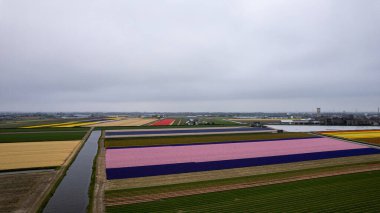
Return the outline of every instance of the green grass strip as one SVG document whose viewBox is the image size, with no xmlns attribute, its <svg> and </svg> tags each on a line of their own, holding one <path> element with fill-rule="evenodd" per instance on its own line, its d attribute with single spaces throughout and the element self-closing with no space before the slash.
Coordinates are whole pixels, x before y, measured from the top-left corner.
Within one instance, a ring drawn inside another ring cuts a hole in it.
<svg viewBox="0 0 380 213">
<path fill-rule="evenodd" d="M 98 146 L 97 152 L 93 160 L 92 171 L 90 184 L 88 192 L 89 202 L 86 209 L 86 212 L 94 212 L 93 207 L 94 197 L 94 193 L 96 181 L 97 165 L 98 156 L 99 156 L 101 150 L 101 146 L 100 142 L 102 139 L 103 141 L 102 136 L 104 133 L 105 132 L 100 133 L 103 134 L 99 138 L 97 142 L 97 146 Z"/>
<path fill-rule="evenodd" d="M 378 212 L 380 205 L 380 171 L 367 172 L 313 179 L 287 183 L 218 192 L 166 199 L 150 202 L 126 205 L 107 207 L 105 212 L 208 212 L 311 212 Z"/>
</svg>

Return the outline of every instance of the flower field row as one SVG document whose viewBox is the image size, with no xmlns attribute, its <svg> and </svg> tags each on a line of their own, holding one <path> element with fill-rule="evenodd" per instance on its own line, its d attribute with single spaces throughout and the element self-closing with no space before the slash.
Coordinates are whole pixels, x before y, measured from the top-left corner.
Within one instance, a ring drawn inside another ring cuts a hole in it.
<svg viewBox="0 0 380 213">
<path fill-rule="evenodd" d="M 182 184 L 192 184 L 196 182 L 204 183 L 206 181 L 221 180 L 229 180 L 233 178 L 241 178 L 249 176 L 260 176 L 279 173 L 281 174 L 298 171 L 300 172 L 305 171 L 324 170 L 329 168 L 333 171 L 337 168 L 347 167 L 351 168 L 357 165 L 371 165 L 374 163 L 380 163 L 380 154 L 374 154 L 372 155 L 368 155 L 344 157 L 307 161 L 306 161 L 258 166 L 227 169 L 221 170 L 215 170 L 200 172 L 185 173 L 160 176 L 152 176 L 141 178 L 114 179 L 107 181 L 106 190 L 109 191 L 114 191 L 137 189 L 142 188 L 146 189 L 150 187 L 167 186 Z"/>
<path fill-rule="evenodd" d="M 362 142 L 375 145 L 380 145 L 380 130 L 357 130 L 355 131 L 344 131 L 324 132 L 320 132 L 321 134 L 329 136 L 338 137 L 340 138 L 353 140 Z"/>
<path fill-rule="evenodd" d="M 164 119 L 156 121 L 149 125 L 152 126 L 168 126 L 172 125 L 175 121 L 175 119 Z"/>
<path fill-rule="evenodd" d="M 328 138 L 311 138 L 307 139 L 278 140 L 268 141 L 256 141 L 237 143 L 208 144 L 198 145 L 167 146 L 134 148 L 106 149 L 106 171 L 108 179 L 114 179 L 140 177 L 174 174 L 236 168 L 276 164 L 342 157 L 363 155 L 380 153 L 380 150 L 371 148 L 364 145 L 360 145 Z"/>
<path fill-rule="evenodd" d="M 326 132 L 322 133 L 325 135 L 329 135 L 337 137 L 347 138 L 349 139 L 368 138 L 380 138 L 380 130 L 368 130 L 366 131 L 346 131 L 331 132 Z"/>
<path fill-rule="evenodd" d="M 39 142 L 0 143 L 0 170 L 25 169 L 31 168 L 52 167 L 59 166 L 63 164 L 67 158 L 79 143 L 81 141 L 77 140 L 75 141 L 61 141 Z"/>
</svg>

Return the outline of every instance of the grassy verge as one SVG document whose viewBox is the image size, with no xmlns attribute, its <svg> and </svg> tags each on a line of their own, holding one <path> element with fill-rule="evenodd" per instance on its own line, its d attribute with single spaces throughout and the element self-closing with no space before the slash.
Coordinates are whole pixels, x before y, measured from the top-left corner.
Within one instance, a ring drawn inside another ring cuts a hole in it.
<svg viewBox="0 0 380 213">
<path fill-rule="evenodd" d="M 93 212 L 93 208 L 94 192 L 96 180 L 97 168 L 97 161 L 100 151 L 101 147 L 102 148 L 99 142 L 100 140 L 104 140 L 103 137 L 103 131 L 101 137 L 99 137 L 98 144 L 98 149 L 96 154 L 93 160 L 92 169 L 91 179 L 88 194 L 89 198 L 89 202 L 87 208 L 87 212 Z"/>
<path fill-rule="evenodd" d="M 269 181 L 282 178 L 290 178 L 294 176 L 305 175 L 309 175 L 316 174 L 321 172 L 338 171 L 343 169 L 354 168 L 358 168 L 374 164 L 379 164 L 380 160 L 375 162 L 359 163 L 355 164 L 332 166 L 320 168 L 305 169 L 294 171 L 283 172 L 268 174 L 248 176 L 243 177 L 222 179 L 206 181 L 195 182 L 179 184 L 167 185 L 151 187 L 138 188 L 118 190 L 114 190 L 106 191 L 105 195 L 107 198 L 124 197 L 140 195 L 179 191 L 185 190 L 198 189 L 208 187 L 221 186 L 234 184 L 247 183 L 257 181 Z"/>
<path fill-rule="evenodd" d="M 109 138 L 105 140 L 105 147 L 117 147 L 136 146 L 159 145 L 183 144 L 200 143 L 218 142 L 229 141 L 260 140 L 282 139 L 293 138 L 303 138 L 316 137 L 307 133 L 239 133 L 237 134 L 231 134 L 209 135 L 175 136 L 149 137 L 144 137 L 132 138 L 134 137 L 126 138 Z"/>
<path fill-rule="evenodd" d="M 380 171 L 374 171 L 360 173 L 313 179 L 280 184 L 271 185 L 241 189 L 219 192 L 172 198 L 157 201 L 126 205 L 107 207 L 106 212 L 253 212 L 339 212 L 343 211 L 348 212 L 377 212 L 380 206 Z"/>
</svg>

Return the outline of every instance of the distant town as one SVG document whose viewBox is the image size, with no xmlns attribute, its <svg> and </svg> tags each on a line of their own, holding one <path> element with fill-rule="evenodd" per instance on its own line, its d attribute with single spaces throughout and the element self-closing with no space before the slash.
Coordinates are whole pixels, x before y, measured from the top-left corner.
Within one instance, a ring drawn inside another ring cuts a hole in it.
<svg viewBox="0 0 380 213">
<path fill-rule="evenodd" d="M 212 118 L 220 118 L 233 123 L 246 125 L 248 124 L 257 126 L 260 125 L 326 125 L 349 126 L 380 126 L 380 114 L 378 108 L 378 112 L 321 112 L 321 108 L 316 108 L 316 112 L 291 112 L 293 113 L 279 112 L 268 113 L 260 112 L 251 113 L 233 112 L 32 112 L 28 113 L 24 112 L 0 112 L 0 124 L 9 123 L 26 120 L 32 120 L 37 121 L 61 119 L 62 120 L 82 120 L 103 119 L 109 117 L 153 118 L 181 118 L 184 120 L 181 125 L 214 125 Z"/>
</svg>

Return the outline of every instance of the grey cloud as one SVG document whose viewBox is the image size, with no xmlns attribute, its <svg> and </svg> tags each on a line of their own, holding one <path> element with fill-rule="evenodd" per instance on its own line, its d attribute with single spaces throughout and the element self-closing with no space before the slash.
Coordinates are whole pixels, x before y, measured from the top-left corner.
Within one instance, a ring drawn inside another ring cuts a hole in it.
<svg viewBox="0 0 380 213">
<path fill-rule="evenodd" d="M 323 0 L 307 1 L 296 0 L 288 1 L 273 0 L 267 1 L 100 1 L 19 1 L 1 0 L 0 5 L 0 110 L 77 111 L 133 111 L 137 110 L 154 111 L 278 111 L 296 110 L 306 111 L 319 106 L 332 110 L 357 109 L 374 111 L 380 104 L 380 89 L 378 89 L 380 44 L 380 4 L 377 0 L 354 1 Z"/>
</svg>

